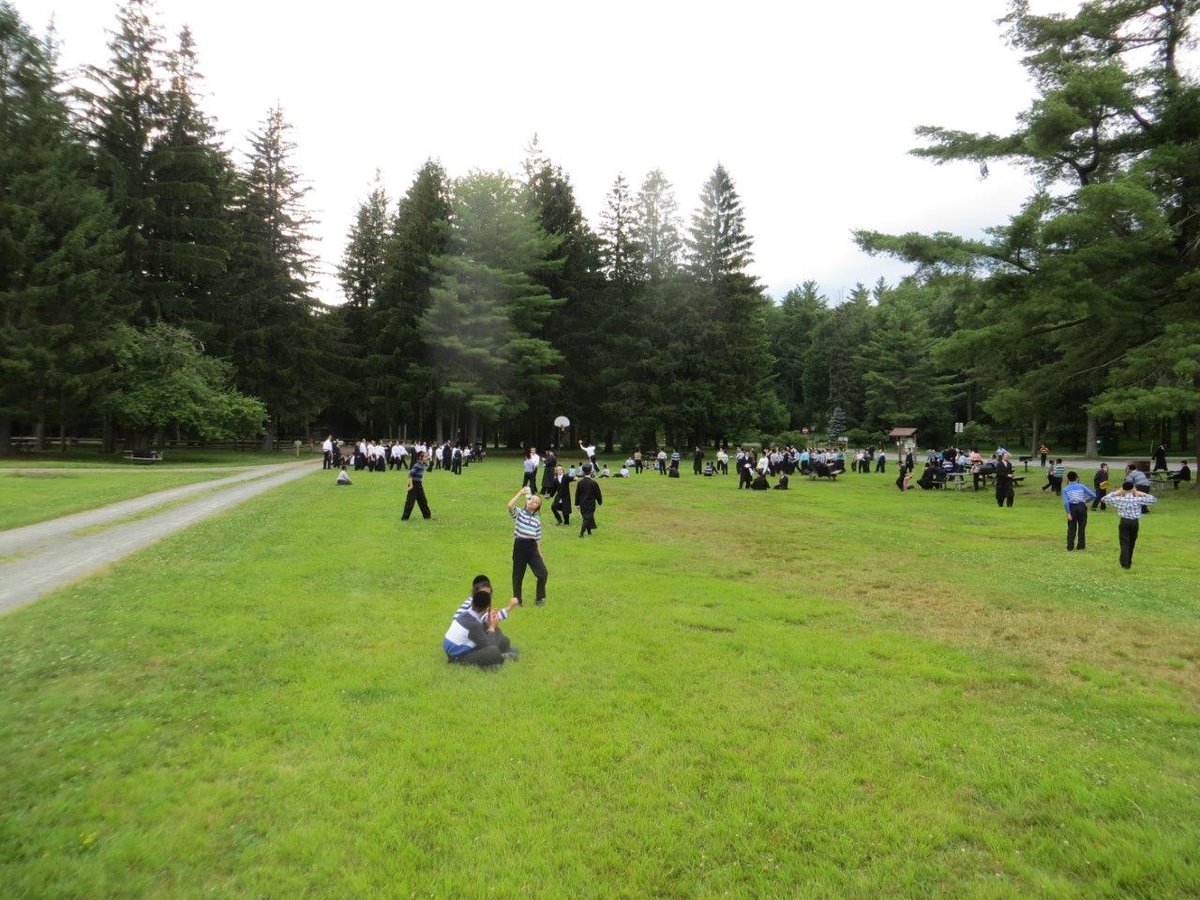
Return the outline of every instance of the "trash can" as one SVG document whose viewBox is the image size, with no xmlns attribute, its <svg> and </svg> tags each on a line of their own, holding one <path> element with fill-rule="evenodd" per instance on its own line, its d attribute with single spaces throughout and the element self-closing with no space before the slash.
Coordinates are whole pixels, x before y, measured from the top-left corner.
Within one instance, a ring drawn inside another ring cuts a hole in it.
<svg viewBox="0 0 1200 900">
<path fill-rule="evenodd" d="M 1101 435 L 1097 442 L 1097 448 L 1099 456 L 1104 457 L 1120 456 L 1120 443 L 1119 436 L 1115 434 L 1109 434 L 1107 435 Z"/>
</svg>

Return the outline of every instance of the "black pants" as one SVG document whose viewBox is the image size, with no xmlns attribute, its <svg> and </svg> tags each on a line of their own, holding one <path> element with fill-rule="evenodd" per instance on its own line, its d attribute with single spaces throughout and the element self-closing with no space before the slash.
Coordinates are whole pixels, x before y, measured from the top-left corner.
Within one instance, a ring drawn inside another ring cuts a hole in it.
<svg viewBox="0 0 1200 900">
<path fill-rule="evenodd" d="M 1071 551 L 1077 548 L 1081 550 L 1086 549 L 1086 530 L 1088 518 L 1088 508 L 1086 503 L 1070 503 L 1070 519 L 1067 524 L 1067 550 Z"/>
<path fill-rule="evenodd" d="M 498 629 L 492 635 L 494 642 L 474 649 L 465 654 L 455 657 L 448 657 L 449 662 L 462 665 L 474 665 L 483 667 L 499 665 L 505 661 L 503 654 L 511 648 L 511 640 Z"/>
<path fill-rule="evenodd" d="M 531 493 L 535 494 L 538 493 L 536 483 L 537 475 L 536 471 L 524 473 L 522 487 L 529 486 Z"/>
<path fill-rule="evenodd" d="M 415 482 L 412 488 L 408 491 L 402 516 L 402 520 L 407 520 L 410 518 L 414 505 L 419 505 L 423 518 L 427 519 L 431 518 L 431 513 L 423 488 L 423 483 L 419 482 Z"/>
<path fill-rule="evenodd" d="M 1137 541 L 1140 523 L 1138 519 L 1132 519 L 1120 518 L 1119 525 L 1120 565 L 1126 569 L 1131 568 L 1134 549 Z"/>
<path fill-rule="evenodd" d="M 584 533 L 590 534 L 597 526 L 595 519 L 595 506 L 594 504 L 589 507 L 580 507 L 580 513 L 582 520 L 580 532 L 581 538 Z"/>
<path fill-rule="evenodd" d="M 1012 508 L 1014 501 L 1014 486 L 1012 481 L 1000 474 L 996 475 L 996 490 L 995 494 L 998 507 L 1008 506 Z"/>
<path fill-rule="evenodd" d="M 639 474 L 643 471 L 644 465 L 642 460 L 635 460 L 634 466 L 635 468 L 635 473 Z"/>
<path fill-rule="evenodd" d="M 1101 498 L 1104 496 L 1105 492 L 1104 490 L 1097 488 L 1096 493 L 1096 497 L 1091 504 L 1091 508 L 1094 512 L 1098 507 L 1103 511 L 1107 510 L 1107 505 L 1103 503 Z"/>
<path fill-rule="evenodd" d="M 514 598 L 522 599 L 522 587 L 526 569 L 530 567 L 537 579 L 536 598 L 538 602 L 544 601 L 548 572 L 543 560 L 536 540 L 525 538 L 516 538 L 514 542 L 512 558 L 513 562 L 512 585 Z"/>
<path fill-rule="evenodd" d="M 332 451 L 324 451 L 323 465 L 323 469 L 333 469 L 333 458 Z"/>
<path fill-rule="evenodd" d="M 551 509 L 556 521 L 561 524 L 569 524 L 571 511 L 571 507 L 568 501 L 561 497 L 556 497 L 551 505 Z"/>
</svg>

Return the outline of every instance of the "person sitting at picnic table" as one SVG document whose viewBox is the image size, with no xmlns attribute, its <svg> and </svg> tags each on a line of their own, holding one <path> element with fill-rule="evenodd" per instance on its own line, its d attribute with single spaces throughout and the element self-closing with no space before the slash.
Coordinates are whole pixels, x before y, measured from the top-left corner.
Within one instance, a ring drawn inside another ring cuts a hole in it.
<svg viewBox="0 0 1200 900">
<path fill-rule="evenodd" d="M 945 482 L 946 474 L 941 467 L 935 462 L 927 462 L 922 474 L 916 483 L 924 490 L 938 489 L 942 488 Z"/>
<path fill-rule="evenodd" d="M 1177 490 L 1180 482 L 1190 482 L 1192 479 L 1192 474 L 1187 460 L 1182 460 L 1180 464 L 1180 468 L 1177 472 L 1169 474 L 1169 478 Z"/>
</svg>

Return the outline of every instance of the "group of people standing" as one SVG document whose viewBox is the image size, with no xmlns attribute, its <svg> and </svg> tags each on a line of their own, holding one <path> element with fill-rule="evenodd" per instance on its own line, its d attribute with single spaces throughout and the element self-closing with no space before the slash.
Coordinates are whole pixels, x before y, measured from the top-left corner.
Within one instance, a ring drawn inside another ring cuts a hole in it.
<svg viewBox="0 0 1200 900">
<path fill-rule="evenodd" d="M 343 452 L 342 442 L 330 435 L 322 442 L 323 460 L 323 469 L 337 469 L 341 467 L 351 467 L 356 471 L 379 471 L 408 469 L 418 454 L 424 454 L 434 469 L 444 469 L 458 475 L 473 459 L 477 460 L 482 458 L 481 448 L 474 448 L 465 444 L 457 444 L 447 441 L 435 444 L 419 441 L 411 445 L 403 441 L 395 440 L 386 443 L 378 440 L 360 439 L 350 445 L 347 453 Z"/>
</svg>

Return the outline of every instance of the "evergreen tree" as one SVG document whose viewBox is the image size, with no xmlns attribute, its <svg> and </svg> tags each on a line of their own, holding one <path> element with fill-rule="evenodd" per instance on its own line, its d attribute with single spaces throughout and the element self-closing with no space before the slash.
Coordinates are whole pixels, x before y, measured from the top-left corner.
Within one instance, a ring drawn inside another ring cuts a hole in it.
<svg viewBox="0 0 1200 900">
<path fill-rule="evenodd" d="M 346 338 L 351 351 L 343 367 L 343 374 L 361 388 L 354 395 L 359 402 L 355 412 L 366 419 L 370 433 L 378 434 L 375 412 L 379 412 L 383 420 L 390 420 L 388 398 L 379 391 L 387 382 L 377 376 L 378 368 L 370 356 L 375 340 L 373 320 L 386 270 L 386 252 L 391 232 L 387 197 L 377 171 L 374 185 L 366 200 L 361 204 L 349 233 L 347 246 L 337 273 L 346 303 L 336 309 L 336 314 L 345 326 Z"/>
<path fill-rule="evenodd" d="M 847 430 L 849 426 L 849 421 L 844 410 L 840 406 L 836 406 L 830 412 L 827 420 L 826 429 L 827 436 L 831 441 L 835 441 L 843 435 Z"/>
<path fill-rule="evenodd" d="M 547 270 L 547 260 L 557 243 L 543 233 L 529 212 L 518 185 L 504 173 L 477 173 L 457 181 L 453 193 L 452 252 L 438 260 L 439 281 L 431 292 L 433 302 L 423 319 L 425 337 L 433 358 L 441 395 L 450 402 L 451 430 L 457 432 L 464 424 L 456 413 L 465 412 L 471 417 L 465 429 L 470 437 L 482 423 L 497 423 L 501 417 L 518 416 L 537 404 L 540 397 L 557 387 L 561 376 L 555 371 L 562 357 L 544 336 L 545 323 L 557 302 L 530 274 Z"/>
<path fill-rule="evenodd" d="M 121 305 L 122 233 L 102 192 L 90 185 L 87 154 L 72 135 L 52 59 L 9 4 L 0 2 L 0 453 L 7 452 L 14 417 L 33 426 L 40 443 L 46 421 L 58 421 L 61 430 L 75 407 L 97 396 L 115 344 L 116 325 L 129 311 Z"/>
<path fill-rule="evenodd" d="M 243 177 L 236 215 L 237 239 L 228 292 L 236 314 L 228 323 L 234 330 L 225 336 L 235 365 L 238 388 L 265 401 L 270 419 L 264 438 L 264 448 L 269 446 L 283 426 L 303 427 L 324 404 L 326 396 L 340 381 L 332 369 L 340 344 L 340 334 L 330 317 L 323 315 L 310 293 L 311 256 L 308 252 L 306 227 L 313 222 L 301 205 L 306 191 L 290 161 L 295 147 L 286 137 L 290 127 L 278 107 L 270 111 L 261 131 L 250 136 L 252 151 L 249 168 Z"/>
<path fill-rule="evenodd" d="M 693 216 L 687 243 L 687 269 L 692 282 L 687 311 L 679 313 L 679 320 L 696 319 L 695 343 L 686 351 L 704 371 L 689 374 L 688 387 L 695 392 L 705 387 L 713 392 L 712 402 L 705 405 L 705 415 L 693 419 L 687 426 L 688 444 L 747 432 L 757 427 L 766 414 L 777 415 L 777 398 L 769 386 L 772 368 L 766 325 L 769 302 L 758 283 L 745 271 L 752 258 L 752 238 L 746 233 L 740 199 L 726 170 L 718 164 L 702 191 L 699 206 Z"/>
<path fill-rule="evenodd" d="M 752 260 L 752 240 L 745 230 L 744 215 L 739 197 L 727 172 L 719 163 L 702 189 L 699 206 L 693 216 L 686 243 L 687 270 L 696 281 L 707 284 L 716 284 L 729 277 L 743 275 Z"/>
<path fill-rule="evenodd" d="M 1005 159 L 1027 166 L 1040 189 L 1006 227 L 992 230 L 988 240 L 970 241 L 948 235 L 890 237 L 864 232 L 858 238 L 866 249 L 893 253 L 932 270 L 976 271 L 984 276 L 973 316 L 960 322 L 970 334 L 955 340 L 1010 362 L 1016 392 L 1041 401 L 1014 403 L 1012 392 L 991 399 L 988 406 L 998 413 L 1038 415 L 1039 407 L 1069 409 L 1068 398 L 1084 400 L 1092 433 L 1099 414 L 1145 415 L 1189 410 L 1200 427 L 1200 383 L 1186 355 L 1195 344 L 1194 323 L 1200 319 L 1200 294 L 1194 286 L 1200 244 L 1200 92 L 1194 78 L 1179 67 L 1179 50 L 1186 45 L 1200 4 L 1194 0 L 1092 0 L 1071 16 L 1031 14 L 1028 2 L 1014 2 L 1007 20 L 1010 39 L 1022 51 L 1039 93 L 1013 133 L 1002 137 L 924 128 L 918 131 L 932 143 L 914 152 L 939 161 Z"/>
<path fill-rule="evenodd" d="M 436 381 L 422 333 L 423 321 L 432 305 L 432 292 L 437 280 L 436 262 L 449 252 L 451 207 L 445 170 L 431 159 L 422 166 L 405 196 L 400 201 L 385 251 L 385 267 L 372 317 L 371 366 L 377 379 L 375 394 L 382 398 L 390 429 L 392 416 L 401 424 L 411 424 L 416 435 L 429 436 L 426 417 L 434 411 L 436 399 Z"/>
<path fill-rule="evenodd" d="M 628 184 L 623 175 L 618 175 L 608 193 L 605 208 L 601 214 L 601 225 L 599 230 L 600 254 L 605 275 L 622 292 L 628 294 L 641 279 L 641 267 L 643 255 L 633 235 L 633 231 L 636 213 Z"/>
<path fill-rule="evenodd" d="M 186 325 L 202 337 L 211 337 L 218 327 L 219 303 L 216 292 L 225 274 L 231 252 L 232 234 L 229 212 L 232 196 L 232 166 L 220 143 L 214 126 L 199 108 L 196 93 L 201 77 L 190 31 L 186 27 L 180 32 L 178 48 L 167 55 L 166 66 L 169 79 L 162 97 L 162 130 L 154 139 L 147 157 L 150 198 L 153 202 L 144 227 L 146 277 L 160 282 L 158 314 L 166 321 Z"/>
<path fill-rule="evenodd" d="M 545 262 L 533 276 L 554 299 L 562 301 L 546 323 L 545 334 L 560 355 L 561 393 L 542 392 L 529 407 L 529 416 L 519 424 L 513 436 L 514 442 L 527 441 L 541 445 L 550 441 L 552 418 L 566 408 L 576 430 L 602 436 L 606 447 L 611 446 L 611 423 L 606 421 L 601 408 L 605 387 L 597 381 L 598 367 L 602 363 L 599 339 L 614 313 L 604 289 L 599 239 L 589 228 L 578 205 L 568 176 L 539 153 L 535 140 L 525 165 L 527 177 L 524 187 L 526 202 L 549 247 Z"/>
<path fill-rule="evenodd" d="M 954 376 L 940 370 L 933 353 L 934 340 L 921 301 L 919 288 L 914 281 L 883 294 L 874 312 L 875 322 L 868 339 L 853 358 L 863 374 L 866 418 L 877 430 L 885 431 L 895 427 L 917 427 L 931 442 L 948 438 L 952 404 L 956 389 Z"/>
<path fill-rule="evenodd" d="M 79 92 L 86 106 L 87 128 L 96 159 L 97 180 L 118 213 L 118 223 L 124 231 L 125 268 L 130 277 L 128 284 L 139 304 L 138 320 L 145 323 L 162 317 L 171 293 L 170 284 L 145 276 L 150 269 L 147 247 L 147 228 L 155 213 L 149 159 L 152 145 L 164 126 L 164 98 L 157 72 L 163 61 L 161 33 L 150 17 L 151 0 L 128 0 L 118 11 L 117 27 L 108 45 L 111 55 L 109 65 L 87 67 L 88 77 L 97 88 Z"/>
<path fill-rule="evenodd" d="M 654 283 L 673 276 L 679 271 L 682 246 L 678 209 L 671 186 L 661 171 L 657 169 L 650 172 L 643 181 L 637 197 L 635 219 L 632 230 L 632 246 L 641 251 L 640 270 L 648 280 Z"/>
</svg>

